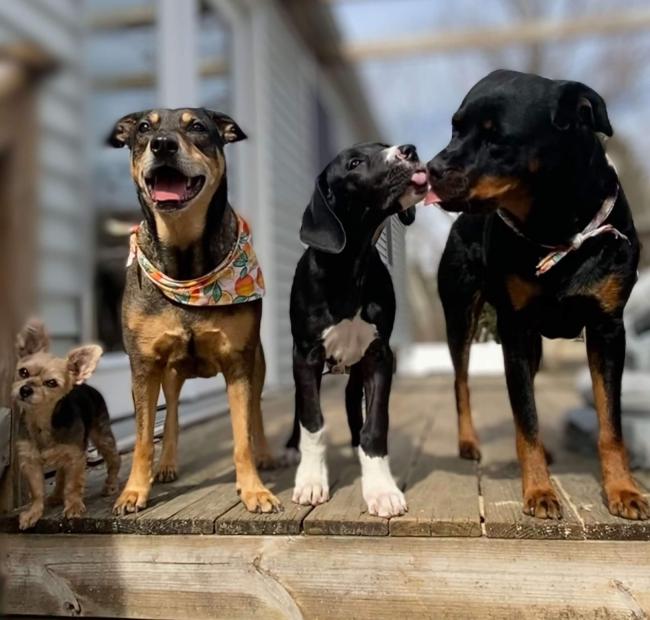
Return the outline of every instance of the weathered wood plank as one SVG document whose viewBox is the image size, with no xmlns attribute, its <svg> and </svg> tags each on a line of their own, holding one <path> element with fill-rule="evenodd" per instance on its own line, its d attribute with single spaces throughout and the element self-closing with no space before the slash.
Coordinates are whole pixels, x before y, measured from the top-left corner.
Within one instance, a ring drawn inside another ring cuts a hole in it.
<svg viewBox="0 0 650 620">
<path fill-rule="evenodd" d="M 161 537 L 123 536 L 33 536 L 1 535 L 0 558 L 7 574 L 6 613 L 114 617 L 177 618 L 348 618 L 380 620 L 399 617 L 456 618 L 643 618 L 650 610 L 650 544 L 600 541 L 522 541 L 487 539 L 427 539 L 381 538 L 177 536 Z"/>
</svg>

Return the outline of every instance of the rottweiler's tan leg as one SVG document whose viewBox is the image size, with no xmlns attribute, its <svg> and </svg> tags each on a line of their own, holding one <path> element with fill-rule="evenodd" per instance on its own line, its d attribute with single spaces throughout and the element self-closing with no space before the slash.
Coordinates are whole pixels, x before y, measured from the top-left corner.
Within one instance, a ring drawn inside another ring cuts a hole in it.
<svg viewBox="0 0 650 620">
<path fill-rule="evenodd" d="M 64 455 L 62 466 L 64 470 L 64 487 L 63 491 L 64 503 L 64 508 L 63 513 L 66 518 L 73 518 L 78 517 L 85 512 L 86 508 L 83 500 L 85 489 L 86 457 L 85 452 L 77 448 L 72 448 Z"/>
<path fill-rule="evenodd" d="M 254 414 L 255 377 L 254 354 L 246 358 L 242 355 L 233 355 L 228 365 L 224 370 L 227 386 L 233 432 L 234 446 L 234 457 L 237 489 L 244 504 L 250 512 L 273 512 L 281 509 L 281 503 L 263 484 L 259 477 L 254 458 L 252 440 L 252 421 Z"/>
<path fill-rule="evenodd" d="M 254 453 L 257 467 L 261 469 L 272 469 L 278 466 L 277 460 L 274 457 L 268 445 L 264 429 L 263 418 L 261 407 L 261 397 L 264 384 L 266 368 L 264 355 L 261 342 L 256 349 L 253 379 L 252 412 L 252 418 L 251 423 Z"/>
<path fill-rule="evenodd" d="M 598 445 L 600 457 L 604 490 L 609 510 L 613 514 L 628 519 L 641 520 L 650 518 L 650 506 L 639 490 L 631 475 L 622 435 L 620 398 L 623 367 L 625 356 L 625 334 L 622 319 L 611 319 L 596 327 L 586 329 L 588 358 L 592 380 L 594 399 L 599 422 L 599 432 Z"/>
<path fill-rule="evenodd" d="M 28 484 L 31 497 L 31 503 L 28 508 L 21 512 L 19 516 L 19 528 L 22 530 L 28 529 L 34 526 L 43 514 L 44 506 L 44 479 L 42 463 L 37 452 L 29 442 L 18 441 L 17 446 L 20 465 L 20 469 Z"/>
<path fill-rule="evenodd" d="M 137 511 L 146 507 L 153 479 L 154 429 L 157 402 L 161 384 L 161 369 L 153 365 L 139 365 L 133 368 L 132 378 L 133 384 L 132 390 L 136 417 L 136 440 L 131 471 L 125 487 L 114 505 L 114 513 L 118 515 Z"/>
<path fill-rule="evenodd" d="M 161 454 L 155 480 L 163 482 L 170 482 L 176 480 L 178 475 L 178 465 L 177 454 L 179 427 L 178 422 L 178 405 L 180 393 L 184 380 L 175 369 L 168 369 L 163 373 L 162 387 L 166 402 L 166 413 Z"/>
</svg>

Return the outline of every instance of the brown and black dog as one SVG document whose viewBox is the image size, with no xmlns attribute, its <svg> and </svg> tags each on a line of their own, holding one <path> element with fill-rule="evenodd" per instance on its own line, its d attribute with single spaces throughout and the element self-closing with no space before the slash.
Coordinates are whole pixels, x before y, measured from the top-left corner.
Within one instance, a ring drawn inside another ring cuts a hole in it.
<svg viewBox="0 0 650 620">
<path fill-rule="evenodd" d="M 455 382 L 461 457 L 480 459 L 478 439 L 472 423 L 467 379 L 470 344 L 484 300 L 496 307 L 499 336 L 502 342 L 508 390 L 516 427 L 518 457 L 521 464 L 525 513 L 538 517 L 560 518 L 560 505 L 550 481 L 544 449 L 539 434 L 533 384 L 541 360 L 542 336 L 572 338 L 585 330 L 596 408 L 600 426 L 599 447 L 605 496 L 611 513 L 630 519 L 648 519 L 650 508 L 631 476 L 621 428 L 621 382 L 625 353 L 623 310 L 635 280 L 640 248 L 630 210 L 616 173 L 607 158 L 600 135 L 613 135 L 604 101 L 594 90 L 578 82 L 548 80 L 537 75 L 501 70 L 486 76 L 470 90 L 452 120 L 452 141 L 428 165 L 430 184 L 444 210 L 464 212 L 453 225 L 439 268 L 439 290 L 446 316 L 448 341 L 456 375 Z"/>
<path fill-rule="evenodd" d="M 153 479 L 154 425 L 157 399 L 162 385 L 167 405 L 162 452 L 156 478 L 164 482 L 177 478 L 178 400 L 183 381 L 192 377 L 211 377 L 221 372 L 226 379 L 233 431 L 237 490 L 248 511 L 272 512 L 280 509 L 280 502 L 267 490 L 259 478 L 256 462 L 267 466 L 272 460 L 264 435 L 260 402 L 265 373 L 264 355 L 260 341 L 261 299 L 230 305 L 192 306 L 169 299 L 144 273 L 137 260 L 128 267 L 123 304 L 124 343 L 131 362 L 133 396 L 136 414 L 136 442 L 132 468 L 127 484 L 115 504 L 116 515 L 146 507 Z M 137 232 L 137 248 L 162 274 L 177 281 L 195 280 L 219 267 L 239 242 L 238 219 L 228 201 L 224 145 L 246 138 L 236 122 L 227 115 L 204 109 L 157 109 L 129 114 L 117 122 L 108 141 L 113 147 L 129 146 L 132 175 L 145 219 Z"/>
</svg>

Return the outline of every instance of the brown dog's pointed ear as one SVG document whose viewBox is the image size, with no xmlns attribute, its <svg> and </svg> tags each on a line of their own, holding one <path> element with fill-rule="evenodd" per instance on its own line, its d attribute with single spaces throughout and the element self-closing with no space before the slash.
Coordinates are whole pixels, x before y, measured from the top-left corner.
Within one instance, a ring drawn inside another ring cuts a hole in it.
<svg viewBox="0 0 650 620">
<path fill-rule="evenodd" d="M 558 128 L 564 130 L 582 125 L 590 128 L 596 132 L 602 133 L 609 137 L 613 136 L 613 130 L 609 121 L 607 109 L 604 99 L 594 90 L 582 83 L 570 81 L 557 81 L 557 100 L 552 115 L 553 124 Z"/>
<path fill-rule="evenodd" d="M 35 353 L 49 350 L 50 341 L 43 322 L 37 319 L 30 319 L 16 337 L 15 348 L 17 357 L 22 358 Z"/>
<path fill-rule="evenodd" d="M 417 207 L 413 206 L 399 212 L 398 217 L 404 226 L 408 226 L 412 224 L 415 220 L 416 214 L 416 208 Z"/>
<path fill-rule="evenodd" d="M 117 121 L 114 126 L 106 141 L 107 144 L 116 148 L 121 148 L 129 144 L 136 127 L 137 120 L 142 116 L 143 112 L 136 112 L 124 116 Z"/>
<path fill-rule="evenodd" d="M 338 254 L 342 252 L 346 244 L 346 234 L 342 224 L 334 211 L 335 199 L 331 190 L 326 184 L 326 170 L 318 176 L 312 198 L 303 215 L 300 233 L 300 238 L 303 243 L 318 250 L 333 254 Z"/>
<path fill-rule="evenodd" d="M 208 115 L 216 124 L 220 134 L 225 143 L 231 143 L 243 140 L 247 138 L 247 136 L 235 121 L 229 116 L 223 113 L 210 110 L 204 110 Z"/>
<path fill-rule="evenodd" d="M 67 365 L 68 371 L 71 375 L 75 384 L 79 384 L 83 383 L 92 375 L 103 352 L 102 348 L 97 345 L 86 345 L 71 350 L 67 358 Z"/>
</svg>

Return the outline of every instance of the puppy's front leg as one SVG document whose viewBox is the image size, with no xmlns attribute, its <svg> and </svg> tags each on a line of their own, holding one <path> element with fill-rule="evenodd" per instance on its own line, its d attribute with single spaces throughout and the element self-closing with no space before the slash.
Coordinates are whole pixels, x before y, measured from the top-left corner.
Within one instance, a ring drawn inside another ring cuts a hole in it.
<svg viewBox="0 0 650 620">
<path fill-rule="evenodd" d="M 607 499 L 609 511 L 613 514 L 628 519 L 648 519 L 650 515 L 650 506 L 639 490 L 630 473 L 626 451 L 623 441 L 621 421 L 621 385 L 625 354 L 625 333 L 622 318 L 604 317 L 600 324 L 586 327 L 588 360 L 592 379 L 594 397 L 599 423 L 599 432 L 598 445 L 601 463 L 604 490 Z"/>
<path fill-rule="evenodd" d="M 313 351 L 303 354 L 294 344 L 293 361 L 293 370 L 295 385 L 295 417 L 299 424 L 301 458 L 296 473 L 292 502 L 304 505 L 318 505 L 329 500 L 329 489 L 324 422 L 320 404 L 320 390 L 324 361 L 323 351 Z"/>
<path fill-rule="evenodd" d="M 44 483 L 43 466 L 38 454 L 34 447 L 28 441 L 17 441 L 17 447 L 19 458 L 20 468 L 28 484 L 31 497 L 31 505 L 19 514 L 19 529 L 24 530 L 33 527 L 43 514 L 44 506 Z"/>
<path fill-rule="evenodd" d="M 132 391 L 135 409 L 136 421 L 136 440 L 131 471 L 125 487 L 114 506 L 114 513 L 119 515 L 145 508 L 149 497 L 153 476 L 154 430 L 156 407 L 161 385 L 161 369 L 154 365 L 145 365 L 132 361 Z"/>
<path fill-rule="evenodd" d="M 64 508 L 64 516 L 67 518 L 73 518 L 81 516 L 86 510 L 84 502 L 86 459 L 85 452 L 79 449 L 71 448 L 65 459 L 63 466 L 64 470 L 64 486 L 63 490 Z"/>
<path fill-rule="evenodd" d="M 253 397 L 260 397 L 253 385 L 254 379 L 254 359 L 248 359 L 243 355 L 234 354 L 224 369 L 229 400 L 234 443 L 234 457 L 237 489 L 244 504 L 250 512 L 274 512 L 281 509 L 281 503 L 263 484 L 259 477 L 255 462 L 252 441 L 252 435 Z"/>
<path fill-rule="evenodd" d="M 387 440 L 389 424 L 389 398 L 392 381 L 393 355 L 389 345 L 376 339 L 369 347 L 360 363 L 363 377 L 366 400 L 366 418 L 361 431 L 359 453 L 362 472 L 362 492 L 370 514 L 382 517 L 391 517 L 403 514 L 408 510 L 403 493 L 396 484 L 391 472 L 389 462 Z"/>
</svg>

